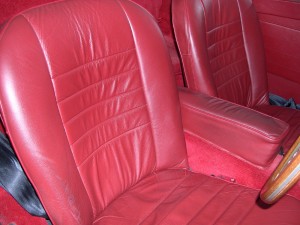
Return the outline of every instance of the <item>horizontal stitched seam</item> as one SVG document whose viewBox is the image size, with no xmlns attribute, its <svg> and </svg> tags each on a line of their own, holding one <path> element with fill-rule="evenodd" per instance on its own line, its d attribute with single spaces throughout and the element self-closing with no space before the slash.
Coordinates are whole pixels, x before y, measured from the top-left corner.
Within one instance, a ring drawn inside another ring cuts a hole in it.
<svg viewBox="0 0 300 225">
<path fill-rule="evenodd" d="M 247 128 L 250 133 L 262 135 L 271 141 L 274 141 L 274 138 L 270 138 L 270 137 L 267 133 L 257 129 L 251 126 L 244 124 L 239 123 L 233 120 L 223 117 L 219 115 L 214 115 L 207 111 L 201 110 L 200 109 L 184 103 L 181 105 L 186 107 L 186 108 L 191 110 L 195 112 L 209 117 L 218 119 L 227 123 L 233 124 L 243 128 Z"/>
<path fill-rule="evenodd" d="M 300 32 L 299 30 L 292 28 L 280 25 L 280 24 L 273 23 L 265 21 L 260 20 L 261 23 L 263 24 L 267 24 L 273 26 L 279 27 L 284 29 L 288 30 L 292 31 L 291 30 L 295 32 L 296 30 L 296 32 Z M 290 19 L 296 20 L 298 21 L 297 19 L 289 18 Z M 266 15 L 270 15 L 275 16 L 271 14 L 266 14 Z"/>
<path fill-rule="evenodd" d="M 122 137 L 131 133 L 139 129 L 147 128 L 145 127 L 148 125 L 150 125 L 150 122 L 146 122 L 148 123 L 142 124 L 132 129 L 128 130 L 125 132 L 109 140 L 100 146 L 96 149 L 81 163 L 76 167 L 79 167 L 84 166 L 90 159 L 102 149 L 102 147 L 106 146 Z"/>
<path fill-rule="evenodd" d="M 90 64 L 96 63 L 102 61 L 111 57 L 114 57 L 118 55 L 125 54 L 131 51 L 135 51 L 135 48 L 133 48 L 120 52 L 116 53 L 106 56 L 99 58 L 83 64 L 79 65 L 78 66 L 71 69 L 66 72 L 65 72 L 61 74 L 54 75 L 54 73 L 52 79 L 56 79 L 62 76 L 65 76 L 71 74 L 76 70 L 80 69 L 81 68 L 89 65 Z"/>
<path fill-rule="evenodd" d="M 232 25 L 236 23 L 239 23 L 240 21 L 240 19 L 227 23 L 214 27 L 212 30 L 207 31 L 207 33 L 210 33 L 216 30 L 227 26 Z"/>
<path fill-rule="evenodd" d="M 99 105 L 103 104 L 103 103 L 112 101 L 117 98 L 121 98 L 128 97 L 130 95 L 143 89 L 142 87 L 138 87 L 140 88 L 133 89 L 133 90 L 122 93 L 118 94 L 120 95 L 109 97 L 111 98 L 104 99 L 99 102 L 97 102 L 94 104 L 88 105 L 90 106 L 83 108 L 85 109 L 79 112 L 75 115 L 70 118 L 66 121 L 63 123 L 66 124 L 66 125 L 74 120 L 82 114 L 98 106 Z"/>
<path fill-rule="evenodd" d="M 210 59 L 210 63 L 211 63 L 216 60 L 220 57 L 225 55 L 235 50 L 240 49 L 244 47 L 244 45 L 243 45 L 236 47 L 223 52 L 215 57 Z"/>
<path fill-rule="evenodd" d="M 214 46 L 220 43 L 224 42 L 229 39 L 232 39 L 238 36 L 242 36 L 242 33 L 237 33 L 239 34 L 235 34 L 222 39 L 222 40 L 214 42 L 212 45 L 208 46 L 208 50 Z"/>
<path fill-rule="evenodd" d="M 133 68 L 127 71 L 123 71 L 120 73 L 114 75 L 110 75 L 109 77 L 102 79 L 99 80 L 94 83 L 92 83 L 79 90 L 76 90 L 76 92 L 72 94 L 71 95 L 57 101 L 58 103 L 62 103 L 67 100 L 81 94 L 86 91 L 95 86 L 100 85 L 100 84 L 123 76 L 128 75 L 128 73 L 135 71 L 138 71 L 138 68 Z"/>
<path fill-rule="evenodd" d="M 243 60 L 247 60 L 247 58 L 245 57 L 241 59 L 240 59 L 229 64 L 228 64 L 220 69 L 212 73 L 214 73 L 214 76 L 218 75 L 216 74 L 227 68 L 235 64 L 242 62 Z"/>
<path fill-rule="evenodd" d="M 299 73 L 299 71 L 296 71 L 289 68 L 291 67 L 282 66 L 274 62 L 270 61 L 268 61 L 268 64 L 271 65 L 275 65 L 277 67 L 284 68 L 282 69 L 297 73 L 298 75 Z M 299 82 L 286 77 L 282 77 L 283 78 L 286 80 L 290 81 L 291 82 Z M 276 76 L 280 77 L 282 76 L 277 75 Z M 273 75 L 275 75 L 274 73 Z"/>
<path fill-rule="evenodd" d="M 250 71 L 247 70 L 245 71 L 241 72 L 233 77 L 232 77 L 228 80 L 219 86 L 218 85 L 217 89 L 221 89 L 222 88 L 229 83 L 236 79 L 240 77 L 244 74 Z"/>
<path fill-rule="evenodd" d="M 125 115 L 133 112 L 136 111 L 141 110 L 139 109 L 144 108 L 146 107 L 146 103 L 145 105 L 140 106 L 129 110 L 120 114 L 116 115 L 111 118 L 105 119 L 107 120 L 102 121 L 91 128 L 84 133 L 84 134 L 71 144 L 71 146 L 75 145 L 75 144 L 95 130 L 100 126 L 106 124 L 104 123 L 109 123 L 109 122 Z"/>
</svg>

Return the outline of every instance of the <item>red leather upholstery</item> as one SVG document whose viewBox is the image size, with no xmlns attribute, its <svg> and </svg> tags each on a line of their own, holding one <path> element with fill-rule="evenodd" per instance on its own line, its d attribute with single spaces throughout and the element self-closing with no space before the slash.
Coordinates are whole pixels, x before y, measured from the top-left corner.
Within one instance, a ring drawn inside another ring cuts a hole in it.
<svg viewBox="0 0 300 225">
<path fill-rule="evenodd" d="M 272 116 L 281 108 L 269 106 L 267 80 L 263 42 L 256 13 L 251 0 L 224 0 L 220 1 L 214 0 L 174 0 L 172 5 L 173 15 L 173 24 L 178 45 L 181 54 L 186 81 L 189 88 L 209 95 L 217 97 L 267 113 Z M 284 119 L 294 128 L 290 130 L 289 138 L 284 141 L 285 150 L 288 150 L 292 143 L 300 134 L 300 111 L 296 111 L 292 109 L 286 109 L 289 118 L 294 117 L 291 119 Z M 267 111 L 264 109 L 270 107 Z"/>
<path fill-rule="evenodd" d="M 103 0 L 99 1 L 89 0 L 85 1 L 73 0 L 51 4 L 25 12 L 11 20 L 1 35 L 0 44 L 0 94 L 2 115 L 9 135 L 25 171 L 32 182 L 53 224 L 121 224 L 142 224 L 155 224 L 170 220 L 181 222 L 191 220 L 198 224 L 221 220 L 229 224 L 236 220 L 245 224 L 256 224 L 257 220 L 273 224 L 287 221 L 291 224 L 298 224 L 299 217 L 300 202 L 288 196 L 275 206 L 266 210 L 254 202 L 259 192 L 188 171 L 178 96 L 170 59 L 160 31 L 150 15 L 135 4 L 125 1 Z"/>
<path fill-rule="evenodd" d="M 185 89 L 180 89 L 180 98 L 182 109 L 182 117 L 184 129 L 186 132 L 214 144 L 239 158 L 259 166 L 266 167 L 272 162 L 278 153 L 283 139 L 289 130 L 288 124 L 280 120 L 239 105 L 200 93 L 195 93 Z"/>
<path fill-rule="evenodd" d="M 298 224 L 300 217 L 297 212 L 292 212 L 288 209 L 299 209 L 300 205 L 300 201 L 290 197 L 285 197 L 277 204 L 267 210 L 265 205 L 256 202 L 258 193 L 257 190 L 250 189 L 207 176 L 180 170 L 166 170 L 158 173 L 143 180 L 137 185 L 122 195 L 107 208 L 94 224 L 107 224 L 111 225 L 128 224 L 191 224 L 195 225 L 220 224 L 228 225 L 237 224 L 249 225 L 264 224 Z"/>
<path fill-rule="evenodd" d="M 169 52 L 173 66 L 174 74 L 176 78 L 177 83 L 179 86 L 183 86 L 183 76 L 181 68 L 181 64 L 175 41 L 173 30 L 171 23 L 171 1 L 173 0 L 158 0 L 154 1 L 148 0 L 131 0 L 134 2 L 140 5 L 146 9 L 153 15 L 157 22 L 162 32 L 166 42 Z"/>
</svg>

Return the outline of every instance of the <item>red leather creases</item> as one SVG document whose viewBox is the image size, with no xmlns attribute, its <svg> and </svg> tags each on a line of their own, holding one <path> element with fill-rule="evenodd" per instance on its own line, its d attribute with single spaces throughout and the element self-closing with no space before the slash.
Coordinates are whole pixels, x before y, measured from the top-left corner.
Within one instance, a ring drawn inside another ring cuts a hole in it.
<svg viewBox="0 0 300 225">
<path fill-rule="evenodd" d="M 286 136 L 289 130 L 288 124 L 282 121 L 242 106 L 216 98 L 202 94 L 195 94 L 182 89 L 180 92 L 184 130 L 189 133 L 201 139 L 205 139 L 211 143 L 215 144 L 229 153 L 249 162 L 257 166 L 264 167 L 268 166 L 275 158 L 279 151 L 283 140 Z"/>
<path fill-rule="evenodd" d="M 157 0 L 153 1 L 145 0 L 131 0 L 134 2 L 140 5 L 146 9 L 153 15 L 157 22 L 163 34 L 165 40 L 168 47 L 169 52 L 172 61 L 174 74 L 177 82 L 177 85 L 182 86 L 184 85 L 183 81 L 183 77 L 180 60 L 179 58 L 179 54 L 176 47 L 175 38 L 173 32 L 172 24 L 171 19 L 171 4 L 172 0 Z"/>
<path fill-rule="evenodd" d="M 289 149 L 293 144 L 295 140 L 299 137 L 300 133 L 300 122 L 299 124 L 300 118 L 300 110 L 276 106 L 266 105 L 265 106 L 261 106 L 255 107 L 255 110 L 266 114 L 284 121 L 289 124 L 290 128 L 290 130 L 283 142 L 282 145 L 283 149 L 286 153 Z"/>
<path fill-rule="evenodd" d="M 168 170 L 153 174 L 142 181 L 120 197 L 117 201 L 113 202 L 97 219 L 93 225 L 108 224 L 146 224 L 206 224 L 232 224 L 234 222 L 241 224 L 276 224 L 285 223 L 298 225 L 298 214 L 292 210 L 296 210 L 300 205 L 299 201 L 287 196 L 278 204 L 266 210 L 255 201 L 259 191 L 229 183 L 211 177 L 182 170 Z"/>
<path fill-rule="evenodd" d="M 228 0 L 220 1 L 214 0 L 210 1 L 202 0 L 175 0 L 173 3 L 173 25 L 178 45 L 181 55 L 182 61 L 188 88 L 210 95 L 222 98 L 244 106 L 253 106 L 257 104 L 267 104 L 267 82 L 265 74 L 264 54 L 262 46 L 260 31 L 257 27 L 258 23 L 252 2 L 247 0 L 236 1 Z"/>
</svg>

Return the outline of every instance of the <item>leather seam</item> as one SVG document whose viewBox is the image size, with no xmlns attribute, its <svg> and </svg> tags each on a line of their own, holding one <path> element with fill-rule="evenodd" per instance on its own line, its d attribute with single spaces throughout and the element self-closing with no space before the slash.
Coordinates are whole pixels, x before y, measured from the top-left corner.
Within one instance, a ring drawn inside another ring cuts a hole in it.
<svg viewBox="0 0 300 225">
<path fill-rule="evenodd" d="M 207 33 L 210 33 L 221 28 L 232 25 L 239 22 L 241 20 L 236 20 L 223 24 L 219 25 L 215 27 L 211 30 L 208 30 Z"/>
<path fill-rule="evenodd" d="M 75 67 L 70 69 L 67 71 L 60 74 L 59 74 L 54 75 L 53 73 L 53 78 L 51 79 L 56 79 L 61 77 L 71 75 L 69 74 L 75 71 L 83 69 L 85 67 L 91 66 L 89 65 L 91 64 L 98 63 L 107 59 L 112 58 L 110 57 L 115 57 L 120 55 L 128 53 L 135 50 L 135 48 L 131 48 L 124 51 L 119 52 L 109 55 L 99 58 L 92 60 L 88 62 L 83 63 Z"/>
<path fill-rule="evenodd" d="M 232 48 L 230 49 L 225 51 L 220 54 L 219 53 L 216 57 L 212 57 L 210 60 L 209 58 L 210 63 L 212 63 L 220 57 L 230 53 L 231 52 L 238 49 L 243 49 L 244 46 L 238 46 L 234 48 Z"/>
<path fill-rule="evenodd" d="M 89 89 L 101 84 L 108 82 L 109 80 L 113 80 L 113 82 L 115 78 L 117 78 L 121 77 L 125 75 L 128 75 L 128 73 L 140 70 L 138 68 L 134 68 L 126 71 L 122 71 L 122 72 L 103 79 L 100 79 L 95 82 L 90 84 L 79 90 L 75 93 L 72 94 L 68 96 L 63 98 L 63 99 L 58 100 L 58 103 L 63 103 L 65 100 L 69 100 L 68 99 L 81 94 Z"/>
<path fill-rule="evenodd" d="M 253 209 L 255 205 L 254 203 L 249 209 L 248 212 L 247 212 L 241 217 L 237 223 L 237 225 L 241 223 L 241 222 L 245 220 L 246 217 L 247 219 L 247 217 Z"/>
<path fill-rule="evenodd" d="M 192 106 L 184 103 L 182 103 L 182 106 L 196 113 L 219 120 L 223 121 L 230 124 L 236 125 L 239 127 L 246 129 L 246 131 L 249 130 L 249 132 L 255 134 L 259 134 L 259 136 L 263 136 L 267 139 L 274 142 L 274 141 L 278 141 L 277 142 L 281 140 L 282 134 L 280 136 L 272 138 L 266 132 L 259 130 L 254 127 L 241 123 L 238 122 L 231 119 L 226 118 L 219 115 L 214 115 L 208 112 Z M 285 128 L 283 133 L 287 132 Z"/>
<path fill-rule="evenodd" d="M 129 91 L 121 93 L 118 95 L 104 99 L 93 104 L 91 104 L 87 107 L 84 107 L 84 110 L 82 110 L 78 113 L 70 118 L 66 121 L 63 123 L 67 124 L 71 122 L 81 115 L 82 114 L 88 111 L 89 111 L 95 107 L 104 103 L 104 105 L 106 101 L 107 102 L 115 100 L 116 98 L 121 99 L 119 98 L 127 97 L 133 93 L 135 93 L 143 89 L 141 88 L 143 87 L 139 87 Z M 134 109 L 133 107 L 132 110 Z"/>
<path fill-rule="evenodd" d="M 144 216 L 144 218 L 139 221 L 139 224 L 143 224 L 141 223 L 146 220 L 151 214 L 153 212 L 169 197 L 173 194 L 173 193 L 186 179 L 192 175 L 188 175 L 190 176 L 186 176 L 181 179 L 176 185 L 173 189 L 171 189 L 169 193 L 162 199 L 157 203 L 157 204 L 151 211 L 148 215 Z"/>
<path fill-rule="evenodd" d="M 232 204 L 238 200 L 240 196 L 244 191 L 245 190 L 241 190 L 233 200 L 232 198 L 232 201 L 228 204 L 226 208 L 224 208 L 222 213 L 215 219 L 214 223 L 215 223 L 221 219 L 223 215 L 225 215 L 226 212 L 231 208 Z"/>
<path fill-rule="evenodd" d="M 247 59 L 245 56 L 244 58 L 237 60 L 229 64 L 228 64 L 220 69 L 216 71 L 213 72 L 214 76 L 222 71 L 227 68 L 235 64 L 242 62 L 244 60 L 248 61 L 247 60 Z"/>
<path fill-rule="evenodd" d="M 218 86 L 217 89 L 221 89 L 225 87 L 231 83 L 235 80 L 240 78 L 245 74 L 250 71 L 247 70 L 245 71 L 243 71 L 236 75 L 230 78 L 225 82 Z"/>
<path fill-rule="evenodd" d="M 300 30 L 299 30 L 292 28 L 288 27 L 278 24 L 266 21 L 264 21 L 260 20 L 260 23 L 263 24 L 264 24 L 276 27 L 282 28 L 290 31 L 294 31 L 298 33 L 300 32 Z M 296 20 L 298 19 L 289 18 L 288 19 Z M 270 14 L 264 14 L 267 15 L 272 15 Z"/>
<path fill-rule="evenodd" d="M 78 167 L 82 167 L 83 166 L 92 158 L 105 146 L 106 146 L 124 136 L 134 132 L 137 130 L 138 130 L 142 129 L 146 127 L 151 123 L 149 122 L 142 124 L 135 127 L 126 131 L 125 132 L 120 134 L 121 135 L 116 136 L 111 139 L 107 141 L 106 142 L 95 149 L 79 164 Z"/>
<path fill-rule="evenodd" d="M 241 33 L 235 34 L 222 39 L 222 40 L 217 41 L 212 44 L 206 48 L 210 49 L 216 45 L 224 42 L 228 40 L 239 36 L 243 36 L 243 35 L 242 31 Z"/>
<path fill-rule="evenodd" d="M 198 211 L 187 223 L 188 224 L 190 224 L 196 217 L 197 219 L 197 217 L 201 211 L 205 209 L 212 201 L 215 197 L 217 197 L 220 192 L 226 187 L 228 186 L 228 183 L 226 183 L 210 198 Z"/>
<path fill-rule="evenodd" d="M 183 196 L 185 197 L 181 197 L 180 200 L 183 200 L 189 196 L 201 186 L 203 186 L 206 182 L 207 184 L 208 178 L 207 176 L 206 179 L 206 180 L 201 183 L 198 184 L 190 190 Z M 162 223 L 168 216 L 169 215 L 170 215 L 172 209 L 174 209 L 177 205 L 174 204 L 171 210 L 161 219 L 159 223 Z"/>
</svg>

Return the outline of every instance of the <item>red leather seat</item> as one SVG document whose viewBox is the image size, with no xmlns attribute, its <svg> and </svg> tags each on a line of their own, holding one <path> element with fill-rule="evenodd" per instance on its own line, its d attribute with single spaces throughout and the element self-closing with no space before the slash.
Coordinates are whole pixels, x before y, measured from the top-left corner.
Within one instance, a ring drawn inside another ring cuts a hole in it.
<svg viewBox="0 0 300 225">
<path fill-rule="evenodd" d="M 251 0 L 180 0 L 173 0 L 172 7 L 173 24 L 176 38 L 182 59 L 186 83 L 189 88 L 213 96 L 217 97 L 248 107 L 252 108 L 258 111 L 280 119 L 286 122 L 290 125 L 290 130 L 284 141 L 283 145 L 284 151 L 288 150 L 300 134 L 300 111 L 288 108 L 281 108 L 277 106 L 270 106 L 268 100 L 268 91 L 266 67 L 265 62 L 263 44 L 258 21 L 254 7 Z"/>
<path fill-rule="evenodd" d="M 149 14 L 135 4 L 125 1 L 104 0 L 98 1 L 89 0 L 85 1 L 75 0 L 60 2 L 32 9 L 17 16 L 10 21 L 2 33 L 0 41 L 0 95 L 2 116 L 8 133 L 23 167 L 36 190 L 53 224 L 187 224 L 235 224 L 299 224 L 300 201 L 287 195 L 274 206 L 268 208 L 256 202 L 258 191 L 226 182 L 215 178 L 189 172 L 180 114 L 179 100 L 169 55 L 158 27 Z"/>
</svg>

